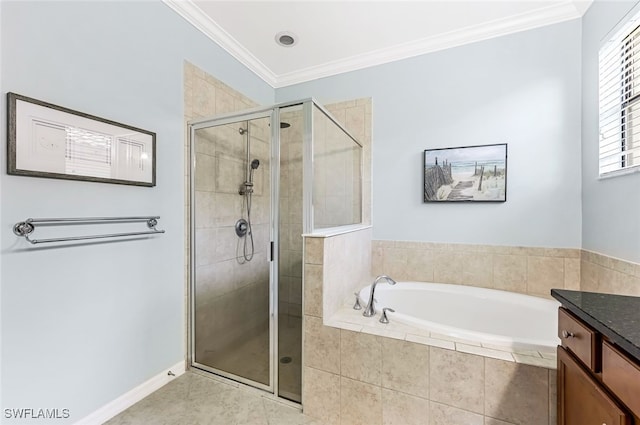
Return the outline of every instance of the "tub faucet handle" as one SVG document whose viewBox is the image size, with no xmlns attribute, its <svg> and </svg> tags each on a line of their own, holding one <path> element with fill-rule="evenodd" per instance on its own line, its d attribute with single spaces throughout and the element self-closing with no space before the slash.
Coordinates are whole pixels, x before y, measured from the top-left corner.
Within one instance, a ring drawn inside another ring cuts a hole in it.
<svg viewBox="0 0 640 425">
<path fill-rule="evenodd" d="M 395 310 L 391 308 L 383 308 L 382 315 L 381 319 L 379 321 L 380 323 L 387 324 L 389 323 L 389 320 L 387 316 L 387 311 L 391 312 L 395 312 Z"/>
<path fill-rule="evenodd" d="M 356 310 L 361 310 L 362 308 L 361 304 L 360 303 L 359 293 L 358 292 L 354 292 L 355 298 L 356 296 L 355 304 L 353 305 L 353 309 Z"/>
</svg>

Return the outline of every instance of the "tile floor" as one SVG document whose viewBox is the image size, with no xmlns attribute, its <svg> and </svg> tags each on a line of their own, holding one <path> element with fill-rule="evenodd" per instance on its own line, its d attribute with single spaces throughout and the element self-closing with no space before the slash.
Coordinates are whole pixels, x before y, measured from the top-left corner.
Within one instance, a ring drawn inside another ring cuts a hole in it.
<svg viewBox="0 0 640 425">
<path fill-rule="evenodd" d="M 297 409 L 268 398 L 259 391 L 213 379 L 195 372 L 187 372 L 107 422 L 105 425 L 274 425 L 324 425 L 320 422 L 304 415 Z"/>
</svg>

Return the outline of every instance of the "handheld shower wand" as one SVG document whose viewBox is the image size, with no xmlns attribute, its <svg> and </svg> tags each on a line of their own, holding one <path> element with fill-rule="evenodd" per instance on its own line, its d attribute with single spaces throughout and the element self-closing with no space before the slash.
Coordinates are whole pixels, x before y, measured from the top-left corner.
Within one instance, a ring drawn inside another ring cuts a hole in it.
<svg viewBox="0 0 640 425">
<path fill-rule="evenodd" d="M 236 232 L 239 237 L 243 238 L 243 243 L 242 258 L 246 261 L 251 261 L 254 253 L 254 245 L 251 218 L 252 197 L 254 184 L 253 181 L 253 172 L 259 167 L 260 163 L 258 159 L 253 159 L 249 165 L 247 182 L 246 180 L 241 186 L 239 192 L 243 197 L 246 210 L 247 220 L 241 219 L 236 225 Z M 237 229 L 240 225 L 240 230 Z"/>
<path fill-rule="evenodd" d="M 258 159 L 254 159 L 251 163 L 250 166 L 249 183 L 253 183 L 253 172 L 259 167 L 260 163 Z"/>
</svg>

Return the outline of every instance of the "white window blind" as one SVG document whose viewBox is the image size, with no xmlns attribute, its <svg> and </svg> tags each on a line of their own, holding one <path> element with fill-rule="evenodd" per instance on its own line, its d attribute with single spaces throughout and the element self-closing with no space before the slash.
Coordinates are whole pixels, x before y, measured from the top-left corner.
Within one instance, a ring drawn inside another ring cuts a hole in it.
<svg viewBox="0 0 640 425">
<path fill-rule="evenodd" d="M 608 38 L 599 51 L 599 172 L 600 176 L 612 174 L 635 167 L 640 167 L 640 13 L 636 13 Z"/>
</svg>

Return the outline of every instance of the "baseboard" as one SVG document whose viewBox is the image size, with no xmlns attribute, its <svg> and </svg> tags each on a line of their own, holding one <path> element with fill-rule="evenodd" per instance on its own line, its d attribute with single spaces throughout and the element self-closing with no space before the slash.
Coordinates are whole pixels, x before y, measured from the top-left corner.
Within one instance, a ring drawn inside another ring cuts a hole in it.
<svg viewBox="0 0 640 425">
<path fill-rule="evenodd" d="M 91 425 L 102 424 L 128 408 L 160 388 L 185 372 L 185 362 L 182 361 L 164 370 L 155 376 L 138 386 L 100 408 L 89 415 L 78 421 L 75 425 Z M 172 372 L 174 376 L 168 373 Z"/>
</svg>

